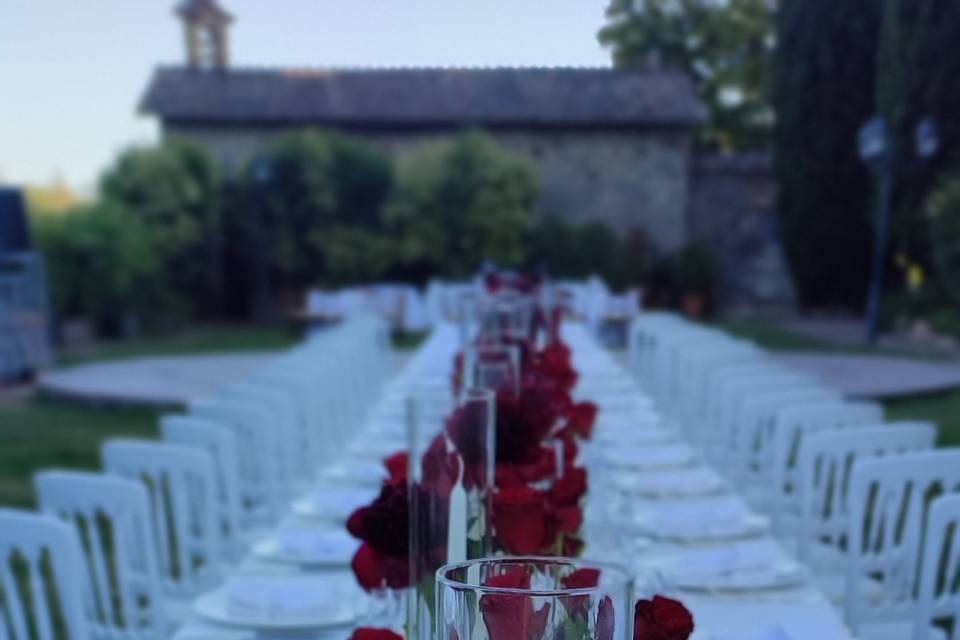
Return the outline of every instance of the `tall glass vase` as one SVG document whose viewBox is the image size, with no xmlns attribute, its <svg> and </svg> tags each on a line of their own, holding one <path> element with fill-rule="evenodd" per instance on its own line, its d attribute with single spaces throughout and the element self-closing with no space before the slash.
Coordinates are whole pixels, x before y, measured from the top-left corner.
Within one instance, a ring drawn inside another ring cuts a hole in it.
<svg viewBox="0 0 960 640">
<path fill-rule="evenodd" d="M 552 640 L 556 638 L 567 640 L 630 640 L 633 635 L 633 592 L 631 575 L 626 570 L 616 565 L 561 558 L 519 557 L 481 559 L 444 567 L 437 572 L 436 638 L 444 640 Z"/>
<path fill-rule="evenodd" d="M 408 530 L 410 585 L 407 604 L 407 640 L 427 640 L 433 638 L 435 613 L 435 571 L 445 564 L 459 562 L 489 554 L 492 548 L 490 513 L 494 480 L 494 395 L 488 390 L 467 390 L 462 395 L 454 412 L 443 421 L 424 420 L 424 407 L 412 399 L 408 404 L 408 485 L 409 515 Z"/>
</svg>

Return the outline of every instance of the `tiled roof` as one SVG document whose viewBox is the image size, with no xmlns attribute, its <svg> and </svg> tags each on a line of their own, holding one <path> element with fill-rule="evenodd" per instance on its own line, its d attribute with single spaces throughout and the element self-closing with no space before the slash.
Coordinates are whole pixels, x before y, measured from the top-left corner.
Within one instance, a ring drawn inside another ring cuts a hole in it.
<svg viewBox="0 0 960 640">
<path fill-rule="evenodd" d="M 260 69 L 208 71 L 176 67 L 158 68 L 143 98 L 140 109 L 166 120 L 266 124 L 314 124 L 387 126 L 561 126 L 600 127 L 685 126 L 701 122 L 706 115 L 686 75 L 672 71 L 568 68 L 316 69 Z"/>
</svg>

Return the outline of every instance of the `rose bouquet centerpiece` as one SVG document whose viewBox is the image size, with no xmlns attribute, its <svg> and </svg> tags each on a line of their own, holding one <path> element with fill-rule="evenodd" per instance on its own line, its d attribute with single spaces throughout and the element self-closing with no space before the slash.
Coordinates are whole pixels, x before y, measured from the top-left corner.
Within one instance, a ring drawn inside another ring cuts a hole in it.
<svg viewBox="0 0 960 640">
<path fill-rule="evenodd" d="M 476 309 L 460 316 L 476 320 L 476 332 L 461 326 L 461 336 L 469 337 L 454 361 L 453 389 L 458 405 L 421 449 L 412 437 L 410 449 L 386 460 L 390 475 L 375 500 L 352 515 L 347 528 L 363 542 L 352 563 L 359 583 L 368 590 L 409 588 L 407 638 L 431 638 L 445 624 L 432 577 L 442 565 L 492 556 L 577 556 L 581 549 L 582 503 L 588 489 L 588 473 L 579 463 L 580 443 L 592 435 L 598 410 L 593 402 L 575 402 L 571 394 L 578 380 L 570 349 L 561 339 L 562 306 L 544 303 L 562 296 L 543 294 L 540 280 L 492 273 L 486 277 L 487 295 L 478 297 Z M 492 640 L 530 640 L 582 637 L 552 634 L 540 624 L 543 607 L 529 608 L 527 600 L 509 603 L 501 598 L 527 590 L 544 578 L 528 567 L 530 582 L 515 572 L 497 570 L 490 577 L 492 584 L 477 586 L 509 591 L 480 598 L 480 610 Z M 558 602 L 575 628 L 608 637 L 601 610 L 609 612 L 614 603 L 582 599 L 579 592 Z M 592 572 L 579 569 L 556 572 L 556 589 L 591 589 Z M 684 640 L 682 633 L 654 635 L 636 635 L 637 640 Z M 647 610 L 637 603 L 637 611 L 655 622 L 662 606 Z M 414 432 L 429 432 L 415 418 L 409 421 Z M 616 615 L 627 616 L 622 597 Z M 501 622 L 495 621 L 502 606 L 506 613 Z M 575 562 L 558 558 L 558 566 Z"/>
<path fill-rule="evenodd" d="M 563 558 L 507 557 L 481 560 L 443 567 L 437 574 L 438 590 L 437 639 L 502 640 L 687 640 L 693 632 L 694 624 L 690 613 L 680 602 L 659 596 L 634 601 L 632 576 L 620 567 Z"/>
</svg>

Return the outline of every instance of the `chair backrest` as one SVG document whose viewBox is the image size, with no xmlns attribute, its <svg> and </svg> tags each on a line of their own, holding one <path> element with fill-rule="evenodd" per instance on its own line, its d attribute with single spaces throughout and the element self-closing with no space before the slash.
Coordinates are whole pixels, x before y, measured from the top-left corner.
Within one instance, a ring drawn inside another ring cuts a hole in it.
<svg viewBox="0 0 960 640">
<path fill-rule="evenodd" d="M 919 580 L 918 615 L 912 640 L 931 640 L 931 625 L 936 621 L 949 619 L 953 626 L 952 639 L 960 638 L 960 494 L 942 496 L 934 500 L 930 507 L 923 549 L 923 561 Z"/>
<path fill-rule="evenodd" d="M 746 398 L 739 404 L 736 420 L 725 428 L 734 430 L 728 437 L 732 446 L 728 455 L 734 465 L 733 474 L 744 485 L 767 486 L 774 456 L 774 434 L 777 412 L 785 408 L 806 406 L 811 404 L 842 400 L 839 392 L 818 382 L 801 382 L 794 386 L 761 392 L 752 397 Z"/>
<path fill-rule="evenodd" d="M 242 535 L 242 514 L 238 466 L 235 435 L 230 428 L 214 421 L 185 415 L 167 415 L 160 418 L 161 435 L 165 442 L 196 448 L 205 451 L 211 456 L 214 466 L 218 518 L 221 526 L 222 549 L 228 558 L 236 558 L 245 551 Z"/>
<path fill-rule="evenodd" d="M 767 478 L 771 496 L 769 504 L 770 512 L 776 527 L 783 528 L 787 515 L 799 513 L 798 473 L 800 468 L 807 468 L 812 461 L 801 464 L 801 452 L 805 451 L 805 439 L 821 432 L 856 426 L 877 425 L 882 424 L 884 416 L 882 407 L 876 403 L 831 400 L 824 402 L 815 402 L 783 407 L 778 410 L 774 418 L 770 435 L 771 449 Z M 808 455 L 819 455 L 819 449 L 810 449 Z"/>
<path fill-rule="evenodd" d="M 169 623 L 163 607 L 161 582 L 146 490 L 140 482 L 96 473 L 68 471 L 46 471 L 35 475 L 34 483 L 40 509 L 75 526 L 84 552 L 86 570 L 83 574 L 86 580 L 85 596 L 87 620 L 93 635 L 121 640 L 154 640 L 165 636 L 169 631 Z"/>
<path fill-rule="evenodd" d="M 222 398 L 227 399 L 236 399 L 260 404 L 267 413 L 273 429 L 278 432 L 281 458 L 277 461 L 285 467 L 286 473 L 279 481 L 291 484 L 306 479 L 309 474 L 309 465 L 298 453 L 305 450 L 305 437 L 290 395 L 269 386 L 250 381 L 232 385 L 225 389 Z"/>
<path fill-rule="evenodd" d="M 276 468 L 279 463 L 277 436 L 264 416 L 261 407 L 242 402 L 209 399 L 192 401 L 189 406 L 189 415 L 216 421 L 229 427 L 234 432 L 236 439 L 243 527 L 272 524 L 280 512 L 280 506 L 284 494 L 279 482 L 279 472 Z"/>
<path fill-rule="evenodd" d="M 90 636 L 84 615 L 82 567 L 82 559 L 79 542 L 73 528 L 51 516 L 4 509 L 0 509 L 0 636 L 5 640 L 55 640 L 87 640 Z M 55 593 L 57 606 L 47 598 L 50 593 Z"/>
<path fill-rule="evenodd" d="M 217 521 L 216 487 L 213 460 L 208 453 L 192 447 L 151 441 L 117 439 L 106 441 L 102 447 L 103 466 L 109 473 L 142 482 L 147 489 L 151 511 L 151 520 L 159 552 L 161 578 L 168 594 L 180 597 L 193 596 L 208 588 L 220 578 L 221 568 L 220 527 Z"/>
<path fill-rule="evenodd" d="M 847 546 L 848 560 L 845 603 L 847 624 L 855 634 L 862 624 L 869 621 L 910 621 L 919 614 L 915 590 L 919 569 L 920 549 L 930 501 L 937 495 L 956 492 L 960 486 L 960 449 L 946 449 L 879 458 L 859 459 L 854 463 L 848 498 L 850 518 L 848 523 Z M 872 579 L 877 591 L 865 589 L 864 583 Z"/>
<path fill-rule="evenodd" d="M 929 423 L 892 423 L 850 427 L 846 429 L 821 431 L 807 436 L 800 452 L 796 470 L 796 483 L 791 489 L 796 497 L 796 521 L 790 529 L 798 535 L 798 552 L 801 559 L 813 564 L 817 558 L 813 551 L 819 543 L 840 550 L 848 547 L 847 536 L 850 518 L 849 496 L 851 477 L 855 464 L 860 460 L 925 451 L 932 447 L 936 438 L 936 427 Z"/>
</svg>

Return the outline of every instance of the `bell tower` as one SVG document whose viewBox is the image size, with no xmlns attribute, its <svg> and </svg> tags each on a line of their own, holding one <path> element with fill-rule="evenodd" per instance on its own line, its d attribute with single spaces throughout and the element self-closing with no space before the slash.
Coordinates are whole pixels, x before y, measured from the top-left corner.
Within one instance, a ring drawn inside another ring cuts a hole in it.
<svg viewBox="0 0 960 640">
<path fill-rule="evenodd" d="M 183 20 L 188 64 L 192 69 L 211 70 L 223 70 L 229 66 L 229 27 L 235 18 L 220 6 L 216 0 L 185 0 L 176 8 L 176 14 Z"/>
</svg>

